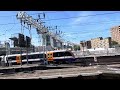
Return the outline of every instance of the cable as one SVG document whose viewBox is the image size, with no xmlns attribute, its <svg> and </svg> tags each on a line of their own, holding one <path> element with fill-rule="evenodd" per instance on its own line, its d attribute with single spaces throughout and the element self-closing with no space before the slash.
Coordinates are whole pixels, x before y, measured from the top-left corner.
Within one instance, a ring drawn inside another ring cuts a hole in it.
<svg viewBox="0 0 120 90">
<path fill-rule="evenodd" d="M 88 24 L 86 25 L 92 24 L 93 26 L 93 23 L 96 23 L 94 24 L 99 23 L 110 22 L 108 21 L 103 21 L 102 22 L 93 22 L 83 23 L 80 24 L 84 24 Z M 120 12 L 114 12 L 112 13 L 106 13 L 93 15 L 86 15 L 89 16 L 93 16 L 100 15 L 111 14 L 116 13 L 120 13 Z M 20 24 L 18 23 L 8 23 L 6 24 L 0 24 L 0 25 L 4 25 L 15 24 Z M 69 25 L 65 25 L 67 26 L 57 26 L 60 27 L 68 27 Z M 85 16 L 78 16 L 81 17 L 87 17 Z M 79 24 L 71 24 L 74 25 L 79 25 Z M 117 20 L 112 20 L 115 21 Z M 51 20 L 50 18 L 49 20 Z M 76 16 L 76 18 L 77 18 L 77 17 Z M 70 26 L 71 26 L 72 25 L 70 25 Z M 80 26 L 81 26 L 82 25 L 80 25 Z"/>
<path fill-rule="evenodd" d="M 64 35 L 71 34 L 76 34 L 76 35 L 80 34 L 91 33 L 93 31 L 88 32 L 81 32 L 81 30 L 78 34 L 78 32 L 67 33 L 63 33 Z M 102 31 L 96 31 L 99 32 L 104 32 Z M 108 29 L 103 29 L 106 30 L 110 30 Z M 92 30 L 94 31 L 96 30 Z M 85 30 L 84 29 L 84 31 L 85 31 Z"/>
<path fill-rule="evenodd" d="M 47 21 L 56 20 L 69 19 L 82 17 L 97 16 L 102 15 L 113 14 L 120 13 L 120 12 L 112 12 L 110 13 L 104 13 L 91 15 L 80 16 L 74 17 L 61 18 L 52 19 L 44 20 Z M 44 12 L 47 13 L 59 13 L 57 12 Z M 33 14 L 28 14 L 31 15 L 35 15 L 40 13 L 35 13 Z M 61 12 L 63 12 L 62 10 Z"/>
<path fill-rule="evenodd" d="M 80 26 L 93 25 L 95 25 L 98 23 L 101 24 L 106 23 L 111 24 L 109 23 L 113 23 L 113 21 L 116 22 L 120 22 L 120 20 L 115 20 L 111 21 L 106 21 L 94 22 L 90 22 L 77 24 L 65 25 L 61 26 L 63 25 L 59 25 L 58 27 L 68 27 L 73 26 L 71 27 Z"/>
<path fill-rule="evenodd" d="M 53 12 L 44 12 L 44 13 L 59 13 L 59 12 L 64 12 L 64 11 L 60 11 L 58 12 L 58 11 L 53 11 Z M 9 16 L 0 16 L 0 17 L 12 17 L 17 15 L 9 15 Z M 40 14 L 40 13 L 33 13 L 33 14 L 29 14 L 29 15 L 36 15 L 36 14 Z M 42 12 L 41 13 L 42 13 Z"/>
<path fill-rule="evenodd" d="M 68 38 L 70 34 L 70 37 L 71 37 L 71 35 L 77 35 L 78 38 L 78 34 L 81 34 L 82 37 L 82 34 L 88 34 L 88 33 L 93 33 L 91 30 L 90 32 L 83 32 L 81 33 L 81 30 L 80 33 L 78 33 L 76 32 L 76 33 L 73 32 L 72 33 L 66 33 L 66 34 L 64 33 L 63 37 L 67 37 Z M 105 30 L 109 30 L 109 29 L 104 29 L 104 34 L 105 32 L 109 32 Z M 96 33 L 98 33 L 98 32 L 103 32 L 103 31 L 97 31 Z M 94 33 L 95 33 L 95 32 Z"/>
<path fill-rule="evenodd" d="M 20 24 L 18 23 L 8 23 L 6 24 L 0 24 L 0 25 L 4 25 L 15 24 Z"/>
<path fill-rule="evenodd" d="M 72 17 L 62 18 L 50 19 L 44 21 L 58 20 L 67 19 L 76 18 L 83 17 L 96 16 L 102 15 L 113 14 L 120 13 L 120 12 L 110 12 L 112 13 L 106 13 L 98 14 L 90 15 L 80 16 Z M 1 17 L 6 17 L 17 16 L 15 15 L 12 15 L 8 16 L 0 16 Z M 30 15 L 34 15 L 39 14 L 41 13 L 34 13 L 32 14 L 28 14 Z M 59 13 L 57 12 L 43 12 L 46 13 Z M 63 12 L 62 10 L 61 12 Z"/>
<path fill-rule="evenodd" d="M 113 13 L 109 13 L 97 14 L 93 15 L 81 16 L 78 17 L 86 17 L 91 16 L 104 15 L 109 14 L 120 13 L 120 12 L 114 12 Z M 20 23 L 9 23 L 7 24 L 0 24 L 0 25 L 4 25 L 15 24 L 13 25 L 18 24 Z M 70 17 L 68 18 L 61 18 L 59 19 L 64 19 L 75 18 L 79 18 L 77 17 Z M 86 23 L 81 23 L 83 24 L 87 24 L 87 25 L 91 24 L 90 22 Z M 93 22 L 92 21 L 92 25 L 94 23 L 96 24 L 96 22 Z M 48 19 L 51 20 L 53 19 Z M 100 22 L 103 23 L 105 22 Z M 108 20 L 107 22 L 109 22 Z M 76 25 L 78 25 L 77 23 Z M 56 19 L 55 18 L 55 20 L 56 20 Z M 81 25 L 80 24 L 80 26 L 81 26 Z M 63 26 L 62 25 L 62 27 L 63 27 Z"/>
<path fill-rule="evenodd" d="M 0 16 L 1 17 L 12 17 L 17 15 L 10 15 L 8 16 Z"/>
<path fill-rule="evenodd" d="M 15 19 L 13 24 L 14 24 L 10 29 L 5 30 L 5 32 L 4 34 L 5 36 L 7 31 L 10 31 L 15 27 Z"/>
<path fill-rule="evenodd" d="M 52 11 L 54 12 L 43 12 L 30 14 L 28 15 L 34 15 L 42 13 L 56 13 L 65 12 L 63 11 L 58 11 L 60 12 L 56 11 Z"/>
<path fill-rule="evenodd" d="M 54 19 L 44 20 L 47 21 L 56 20 L 69 19 L 75 18 L 84 17 L 95 16 L 104 15 L 111 14 L 120 13 L 120 12 L 113 12 L 111 13 L 107 13 L 97 14 L 91 15 L 79 16 L 73 17 L 61 18 Z"/>
<path fill-rule="evenodd" d="M 111 21 L 106 21 L 94 22 L 90 22 L 77 24 L 66 25 L 62 26 L 63 25 L 56 26 L 59 27 L 70 27 L 74 25 L 75 26 L 81 26 L 90 25 L 94 25 L 98 23 L 101 24 L 106 23 L 110 23 L 114 21 L 115 22 L 120 22 L 120 20 L 109 20 Z M 18 23 L 8 23 L 6 24 L 0 24 L 0 25 L 4 25 L 15 24 L 20 24 Z"/>
</svg>

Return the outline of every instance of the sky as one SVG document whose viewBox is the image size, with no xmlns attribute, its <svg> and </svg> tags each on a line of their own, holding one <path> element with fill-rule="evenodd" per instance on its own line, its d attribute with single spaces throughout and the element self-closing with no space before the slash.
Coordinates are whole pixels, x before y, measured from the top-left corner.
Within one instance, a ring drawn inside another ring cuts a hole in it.
<svg viewBox="0 0 120 90">
<path fill-rule="evenodd" d="M 83 40 L 89 40 L 93 38 L 102 37 L 104 38 L 109 37 L 111 36 L 110 29 L 111 28 L 115 26 L 116 26 L 120 25 L 120 11 L 25 11 L 29 16 L 30 14 L 33 18 L 37 19 L 38 17 L 38 13 L 45 13 L 45 19 L 42 19 L 43 23 L 44 21 L 43 25 L 52 27 L 55 30 L 51 30 L 51 32 L 61 31 L 62 32 L 60 35 L 62 40 L 63 39 L 66 43 L 67 41 L 78 44 Z M 1 43 L 5 41 L 6 40 L 10 40 L 9 38 L 13 36 L 17 36 L 17 33 L 21 33 L 21 27 L 20 20 L 16 18 L 16 14 L 20 11 L 0 11 L 0 39 Z M 41 44 L 41 39 L 39 38 L 35 28 L 32 27 L 31 31 L 32 35 L 32 43 L 36 46 L 42 45 Z M 25 36 L 30 36 L 29 31 L 28 29 L 24 28 L 24 32 L 23 32 Z M 56 26 L 59 28 L 55 29 L 55 27 Z M 41 16 L 42 18 L 42 14 L 40 14 Z"/>
</svg>

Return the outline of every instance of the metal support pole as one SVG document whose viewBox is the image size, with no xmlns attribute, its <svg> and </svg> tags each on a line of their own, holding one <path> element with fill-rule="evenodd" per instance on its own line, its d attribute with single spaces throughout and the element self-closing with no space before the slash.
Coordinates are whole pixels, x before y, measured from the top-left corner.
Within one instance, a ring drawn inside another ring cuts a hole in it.
<svg viewBox="0 0 120 90">
<path fill-rule="evenodd" d="M 26 47 L 26 53 L 27 65 L 29 64 L 28 59 L 28 47 Z"/>
<path fill-rule="evenodd" d="M 43 40 L 42 44 L 43 48 L 43 59 L 44 65 L 47 59 L 45 56 L 46 52 L 46 33 L 43 33 L 43 38 L 42 36 Z"/>
<path fill-rule="evenodd" d="M 21 59 L 21 63 L 20 63 L 22 67 L 22 48 L 20 46 L 20 53 Z"/>
<path fill-rule="evenodd" d="M 46 36 L 44 32 L 43 37 L 44 41 L 43 46 L 43 60 L 45 63 L 45 52 L 46 46 L 45 48 L 46 44 Z"/>
<path fill-rule="evenodd" d="M 46 33 L 45 35 L 45 45 L 44 49 L 45 47 L 44 52 L 45 53 L 44 55 L 44 65 L 46 61 L 46 59 L 47 57 L 45 57 L 46 56 L 48 56 L 46 54 Z"/>
<path fill-rule="evenodd" d="M 22 48 L 20 46 L 20 53 L 21 59 L 21 63 L 20 63 L 22 67 Z M 22 19 L 21 21 L 21 35 L 22 33 Z M 20 42 L 20 41 L 19 40 L 19 42 Z"/>
<path fill-rule="evenodd" d="M 42 37 L 40 40 L 40 33 L 39 36 L 40 41 L 42 41 Z M 38 50 L 39 54 L 40 54 L 40 50 L 39 49 L 38 47 L 39 52 Z M 41 62 L 41 58 L 39 56 L 40 60 Z M 40 46 L 42 46 L 41 44 Z"/>
</svg>

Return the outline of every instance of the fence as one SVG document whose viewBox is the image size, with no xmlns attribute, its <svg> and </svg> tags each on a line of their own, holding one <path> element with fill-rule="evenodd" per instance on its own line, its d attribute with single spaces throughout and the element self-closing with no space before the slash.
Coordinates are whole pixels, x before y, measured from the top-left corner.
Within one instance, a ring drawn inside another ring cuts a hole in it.
<svg viewBox="0 0 120 90">
<path fill-rule="evenodd" d="M 74 55 L 79 57 L 80 56 L 88 56 L 92 55 L 101 56 L 114 55 L 119 55 L 120 53 L 120 47 L 118 48 L 113 48 L 103 49 L 99 50 L 101 49 L 95 50 L 91 50 L 93 49 L 89 50 L 81 51 L 82 50 L 76 51 L 71 51 L 75 54 Z"/>
</svg>

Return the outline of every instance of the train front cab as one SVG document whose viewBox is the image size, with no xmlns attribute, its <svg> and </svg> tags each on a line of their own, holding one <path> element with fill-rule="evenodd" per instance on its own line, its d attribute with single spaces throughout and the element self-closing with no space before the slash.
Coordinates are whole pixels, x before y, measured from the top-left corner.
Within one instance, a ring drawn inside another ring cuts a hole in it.
<svg viewBox="0 0 120 90">
<path fill-rule="evenodd" d="M 54 63 L 60 64 L 67 63 L 72 63 L 75 59 L 74 54 L 69 51 L 60 51 L 56 52 L 53 52 L 53 55 Z"/>
<path fill-rule="evenodd" d="M 53 63 L 54 58 L 53 57 L 53 52 L 49 52 L 51 51 L 47 52 L 47 55 L 46 55 L 48 63 Z"/>
</svg>

